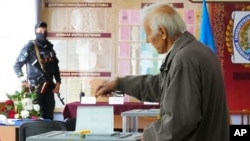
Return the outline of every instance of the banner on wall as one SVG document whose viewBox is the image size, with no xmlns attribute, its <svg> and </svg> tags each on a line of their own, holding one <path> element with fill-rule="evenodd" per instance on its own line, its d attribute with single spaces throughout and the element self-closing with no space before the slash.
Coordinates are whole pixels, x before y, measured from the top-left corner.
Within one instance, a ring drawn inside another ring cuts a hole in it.
<svg viewBox="0 0 250 141">
<path fill-rule="evenodd" d="M 232 19 L 234 20 L 233 31 L 233 54 L 231 57 L 232 64 L 233 63 L 250 63 L 250 12 L 248 11 L 233 11 L 232 14 Z"/>
</svg>

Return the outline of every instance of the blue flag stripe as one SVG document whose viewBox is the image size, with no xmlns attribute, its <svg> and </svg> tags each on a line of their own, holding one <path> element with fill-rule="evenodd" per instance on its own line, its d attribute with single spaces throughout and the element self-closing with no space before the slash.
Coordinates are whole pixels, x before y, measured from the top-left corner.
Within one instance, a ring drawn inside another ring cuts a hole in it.
<svg viewBox="0 0 250 141">
<path fill-rule="evenodd" d="M 203 0 L 202 8 L 202 12 L 201 19 L 200 41 L 205 44 L 215 53 L 217 52 L 216 49 L 214 41 L 214 37 L 213 35 L 211 26 L 208 12 L 206 4 L 206 2 L 207 1 Z"/>
</svg>

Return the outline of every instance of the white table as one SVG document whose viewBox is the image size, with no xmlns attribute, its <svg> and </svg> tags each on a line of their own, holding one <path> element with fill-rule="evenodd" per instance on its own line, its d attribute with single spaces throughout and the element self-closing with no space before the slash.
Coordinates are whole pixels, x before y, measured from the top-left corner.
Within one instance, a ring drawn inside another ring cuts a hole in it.
<svg viewBox="0 0 250 141">
<path fill-rule="evenodd" d="M 158 117 L 159 113 L 160 110 L 158 109 L 136 109 L 127 111 L 121 113 L 122 119 L 122 132 L 129 132 L 129 129 L 131 129 L 131 132 L 138 132 L 138 117 L 142 116 L 145 117 Z"/>
</svg>

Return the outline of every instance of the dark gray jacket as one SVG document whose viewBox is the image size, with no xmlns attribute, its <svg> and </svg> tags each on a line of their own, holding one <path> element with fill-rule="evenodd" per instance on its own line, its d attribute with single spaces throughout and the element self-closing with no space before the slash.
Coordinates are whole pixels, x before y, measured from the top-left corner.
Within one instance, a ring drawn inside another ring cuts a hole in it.
<svg viewBox="0 0 250 141">
<path fill-rule="evenodd" d="M 229 119 L 223 75 L 221 69 L 220 63 L 218 59 L 207 46 L 205 46 L 195 39 L 193 35 L 186 31 L 174 44 L 172 50 L 171 50 L 161 68 L 161 73 L 157 75 L 129 76 L 122 78 L 118 78 L 118 85 L 117 89 L 122 91 L 143 101 L 160 102 L 160 119 L 145 127 L 143 135 L 145 141 L 229 141 Z"/>
<path fill-rule="evenodd" d="M 23 75 L 22 68 L 26 63 L 27 66 L 27 74 L 28 80 L 33 83 L 38 83 L 43 82 L 41 81 L 45 79 L 44 73 L 42 73 L 42 70 L 38 61 L 33 42 L 29 41 L 22 49 L 19 54 L 13 67 L 15 72 L 18 77 L 20 77 L 20 75 Z M 57 82 L 61 83 L 61 79 L 60 74 L 58 62 L 59 64 L 59 62 L 55 52 L 53 48 L 53 45 L 49 42 L 46 43 L 48 44 L 43 45 L 36 41 L 36 42 L 39 52 L 42 62 L 44 65 L 44 69 L 49 77 L 51 79 L 55 78 Z"/>
</svg>

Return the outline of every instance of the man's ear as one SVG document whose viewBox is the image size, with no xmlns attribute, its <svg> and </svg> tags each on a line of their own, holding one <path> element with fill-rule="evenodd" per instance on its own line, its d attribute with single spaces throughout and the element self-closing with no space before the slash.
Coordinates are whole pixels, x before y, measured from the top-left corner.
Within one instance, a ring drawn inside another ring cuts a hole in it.
<svg viewBox="0 0 250 141">
<path fill-rule="evenodd" d="M 162 39 L 166 39 L 167 35 L 167 31 L 166 30 L 162 25 L 159 29 L 160 37 L 161 35 Z"/>
</svg>

